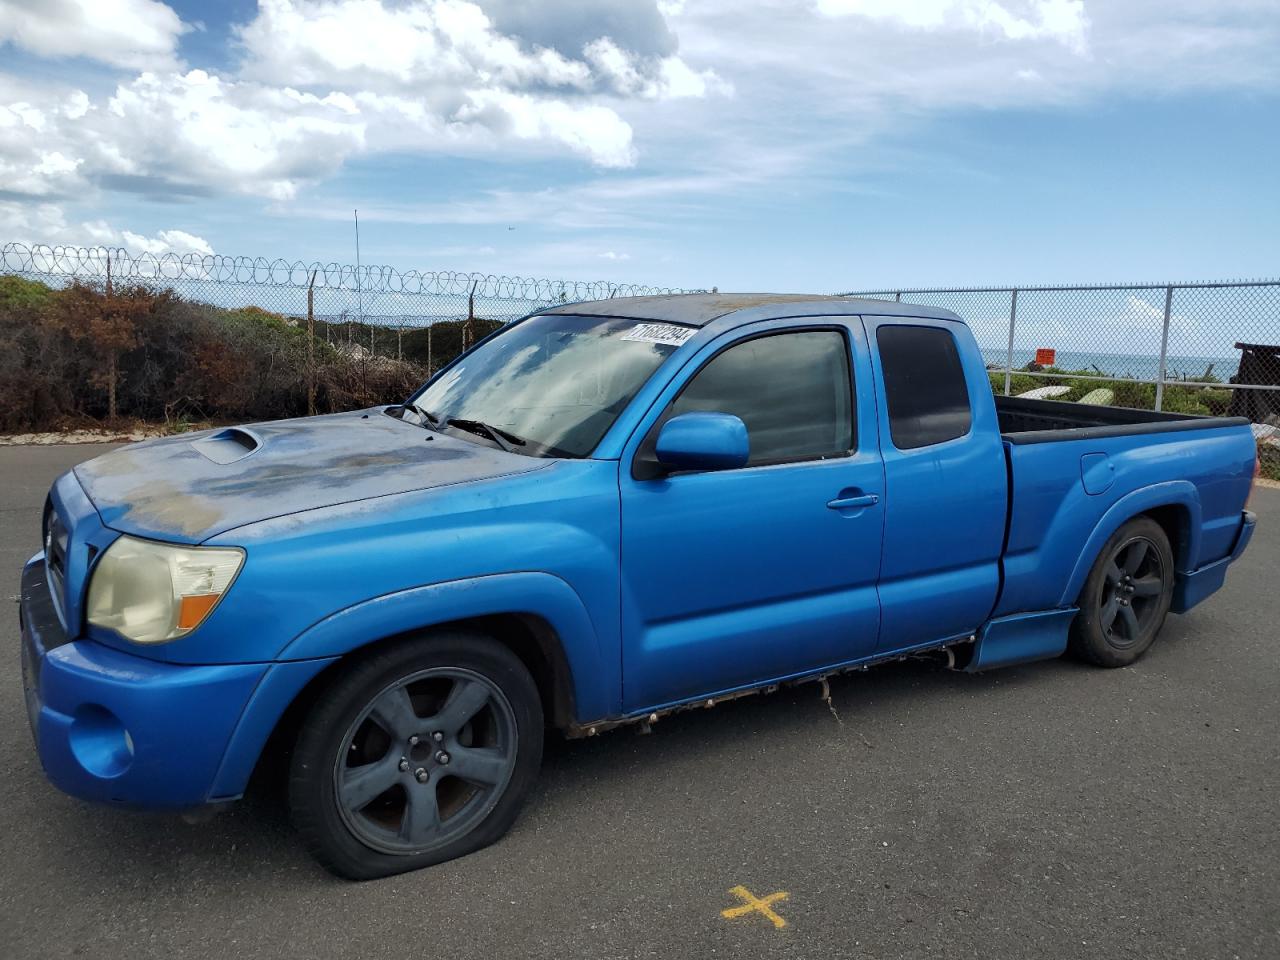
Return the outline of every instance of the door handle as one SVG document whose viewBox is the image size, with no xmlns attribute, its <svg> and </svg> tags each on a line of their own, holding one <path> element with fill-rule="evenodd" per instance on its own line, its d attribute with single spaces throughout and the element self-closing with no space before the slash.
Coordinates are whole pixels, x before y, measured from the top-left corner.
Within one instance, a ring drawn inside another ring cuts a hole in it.
<svg viewBox="0 0 1280 960">
<path fill-rule="evenodd" d="M 837 498 L 828 502 L 827 507 L 834 510 L 854 509 L 878 505 L 879 497 L 875 494 L 863 494 L 855 496 Z"/>
</svg>

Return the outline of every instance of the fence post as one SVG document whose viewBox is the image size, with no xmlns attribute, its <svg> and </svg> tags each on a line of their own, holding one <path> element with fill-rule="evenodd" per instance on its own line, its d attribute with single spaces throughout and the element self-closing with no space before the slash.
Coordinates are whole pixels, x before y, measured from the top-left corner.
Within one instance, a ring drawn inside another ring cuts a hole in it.
<svg viewBox="0 0 1280 960">
<path fill-rule="evenodd" d="M 307 346 L 308 416 L 316 415 L 315 398 L 315 333 L 314 310 L 314 282 L 317 271 L 313 270 L 310 278 L 307 295 Z"/>
<path fill-rule="evenodd" d="M 1004 387 L 1004 396 L 1009 396 L 1011 391 L 1012 354 L 1013 354 L 1018 295 L 1018 289 L 1014 288 L 1011 293 L 1011 304 L 1009 322 Z"/>
<path fill-rule="evenodd" d="M 1154 407 L 1157 412 L 1162 410 L 1163 395 L 1166 373 L 1167 350 L 1171 318 L 1171 313 L 1173 290 L 1173 285 L 1169 284 L 1166 289 L 1166 298 L 1163 318 L 1162 339 L 1159 358 L 1159 364 Z"/>
</svg>

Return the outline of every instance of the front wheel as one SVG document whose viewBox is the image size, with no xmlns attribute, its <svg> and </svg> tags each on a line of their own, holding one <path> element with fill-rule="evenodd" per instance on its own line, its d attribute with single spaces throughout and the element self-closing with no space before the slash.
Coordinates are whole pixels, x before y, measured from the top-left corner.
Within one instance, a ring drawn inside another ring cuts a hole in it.
<svg viewBox="0 0 1280 960">
<path fill-rule="evenodd" d="M 293 753 L 289 790 L 292 818 L 313 855 L 332 872 L 351 879 L 368 879 L 420 868 L 469 853 L 499 839 L 514 821 L 541 763 L 543 728 L 539 693 L 527 669 L 511 651 L 487 636 L 454 633 L 406 641 L 356 663 L 324 691 L 306 719 Z"/>
<path fill-rule="evenodd" d="M 1151 645 L 1163 624 L 1171 603 L 1174 583 L 1174 561 L 1168 538 L 1161 526 L 1149 517 L 1138 517 L 1125 524 L 1107 541 L 1087 579 L 1078 602 L 1080 610 L 1071 627 L 1069 649 L 1078 656 L 1099 666 L 1110 667 L 1128 666 L 1142 656 Z"/>
</svg>

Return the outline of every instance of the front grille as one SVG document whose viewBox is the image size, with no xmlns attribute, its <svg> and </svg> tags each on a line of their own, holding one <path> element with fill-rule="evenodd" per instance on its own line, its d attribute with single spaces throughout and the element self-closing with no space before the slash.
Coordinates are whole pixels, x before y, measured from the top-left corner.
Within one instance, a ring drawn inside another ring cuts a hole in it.
<svg viewBox="0 0 1280 960">
<path fill-rule="evenodd" d="M 44 519 L 44 544 L 49 591 L 61 618 L 65 619 L 66 609 L 66 584 L 67 554 L 69 542 L 69 533 L 53 506 L 50 502 L 46 507 Z"/>
</svg>

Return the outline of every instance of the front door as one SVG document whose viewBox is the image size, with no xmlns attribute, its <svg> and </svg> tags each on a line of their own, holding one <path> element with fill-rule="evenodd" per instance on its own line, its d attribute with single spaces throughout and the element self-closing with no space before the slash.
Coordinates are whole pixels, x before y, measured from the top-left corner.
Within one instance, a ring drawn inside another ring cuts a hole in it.
<svg viewBox="0 0 1280 960">
<path fill-rule="evenodd" d="M 884 477 L 878 447 L 864 334 L 858 321 L 806 319 L 760 323 L 713 341 L 673 382 L 628 446 L 621 465 L 624 709 L 635 712 L 799 674 L 870 655 L 876 648 L 880 614 L 877 589 L 882 540 Z M 658 430 L 669 417 L 693 411 L 723 412 L 739 416 L 747 426 L 752 455 L 744 468 L 649 477 L 644 468 Z M 864 402 L 858 402 L 857 383 L 864 383 Z"/>
</svg>

